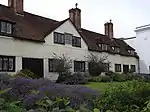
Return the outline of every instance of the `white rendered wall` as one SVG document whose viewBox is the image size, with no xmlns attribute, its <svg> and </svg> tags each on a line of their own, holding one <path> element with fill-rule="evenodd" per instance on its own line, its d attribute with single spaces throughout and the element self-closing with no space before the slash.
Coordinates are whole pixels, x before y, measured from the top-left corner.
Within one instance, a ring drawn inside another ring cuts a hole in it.
<svg viewBox="0 0 150 112">
<path fill-rule="evenodd" d="M 81 48 L 77 47 L 72 47 L 72 45 L 66 45 L 54 44 L 53 37 L 53 31 L 52 33 L 48 35 L 45 39 L 46 42 L 44 43 L 31 42 L 29 41 L 15 39 L 10 37 L 0 36 L 0 55 L 12 56 L 16 56 L 16 72 L 22 69 L 22 57 L 35 58 L 44 59 L 44 77 L 52 80 L 56 80 L 58 76 L 56 73 L 50 73 L 49 70 L 48 63 L 48 59 L 52 58 L 54 53 L 58 55 L 64 54 L 67 56 L 72 58 L 72 60 L 85 61 L 87 61 L 87 57 L 91 52 L 88 51 L 88 48 L 86 44 L 82 38 L 81 39 Z M 111 66 L 110 70 L 114 71 L 114 65 L 115 63 L 120 64 L 127 64 L 137 65 L 138 62 L 136 58 L 117 55 L 108 55 L 107 53 L 103 53 L 103 54 L 107 54 L 108 56 L 109 61 L 112 62 L 112 68 Z M 65 33 L 69 33 L 74 35 L 75 36 L 80 37 L 79 33 L 76 30 L 70 21 L 68 20 L 54 31 L 54 32 Z M 74 69 L 75 68 L 72 68 L 72 72 Z M 101 53 L 97 53 L 100 55 L 101 55 Z M 86 64 L 86 68 L 87 70 L 87 66 Z M 98 54 L 95 52 L 94 52 L 94 53 Z M 73 67 L 73 62 L 72 65 Z"/>
<path fill-rule="evenodd" d="M 53 38 L 53 31 L 52 33 L 48 35 L 45 39 L 46 42 L 44 43 L 31 42 L 23 40 L 20 40 L 9 37 L 0 36 L 0 55 L 12 56 L 16 56 L 16 72 L 22 69 L 22 57 L 35 58 L 39 58 L 44 59 L 44 77 L 50 78 L 54 81 L 57 77 L 58 76 L 53 73 L 51 73 L 49 72 L 48 63 L 48 59 L 53 57 L 53 53 L 60 55 L 64 54 L 69 57 L 70 57 L 74 60 L 82 61 L 86 61 L 86 59 L 85 57 L 87 53 L 88 49 L 86 44 L 81 37 L 81 48 L 77 47 L 72 47 L 72 45 L 66 45 L 54 44 Z M 62 25 L 54 31 L 54 32 L 65 33 L 69 33 L 74 35 L 75 36 L 80 37 L 79 33 L 76 30 L 70 21 L 68 20 Z M 72 69 L 73 71 L 73 68 Z"/>
<path fill-rule="evenodd" d="M 130 69 L 130 65 L 135 65 L 136 67 L 136 72 L 138 72 L 138 59 L 134 57 L 121 56 L 121 55 L 116 54 L 114 55 L 106 53 L 101 53 L 93 52 L 89 52 L 89 54 L 92 53 L 100 57 L 107 56 L 107 58 L 106 62 L 110 62 L 110 70 L 114 72 L 115 72 L 115 64 L 121 64 L 122 68 L 121 72 L 122 71 L 123 73 L 123 64 L 128 65 L 129 65 L 129 69 Z"/>
<path fill-rule="evenodd" d="M 141 28 L 135 30 L 136 34 L 136 46 L 137 52 L 140 57 L 140 73 L 144 73 L 149 74 L 150 72 L 149 68 L 150 64 L 150 49 L 149 51 L 150 45 L 150 26 L 146 27 L 145 29 L 145 27 Z"/>
</svg>

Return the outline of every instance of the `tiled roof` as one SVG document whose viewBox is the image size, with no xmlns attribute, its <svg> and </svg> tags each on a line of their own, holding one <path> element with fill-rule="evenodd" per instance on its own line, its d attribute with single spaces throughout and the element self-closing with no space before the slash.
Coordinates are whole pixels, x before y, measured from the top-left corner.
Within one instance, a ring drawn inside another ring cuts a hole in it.
<svg viewBox="0 0 150 112">
<path fill-rule="evenodd" d="M 10 22 L 13 21 L 15 22 L 14 28 L 15 27 L 13 32 L 13 36 L 18 38 L 23 39 L 39 41 L 44 41 L 43 39 L 46 33 L 48 32 L 59 23 L 58 21 L 46 18 L 32 14 L 25 12 L 24 11 L 24 16 L 19 16 L 15 14 L 14 13 L 10 8 L 6 6 L 0 5 L 0 18 L 8 18 L 5 20 Z"/>
<path fill-rule="evenodd" d="M 14 13 L 10 8 L 6 6 L 0 5 L 0 19 L 3 20 L 11 22 L 14 24 L 13 35 L 13 37 L 21 39 L 43 42 L 45 41 L 44 38 L 54 30 L 66 21 L 69 20 L 67 19 L 63 21 L 58 21 L 50 19 L 36 15 L 26 12 L 25 11 L 23 16 L 19 16 L 15 14 Z M 115 39 L 110 39 L 108 36 L 104 35 L 94 32 L 84 29 L 80 29 L 82 30 L 78 31 L 81 35 L 88 46 L 88 49 L 92 51 L 103 52 L 98 45 L 99 44 L 107 44 L 108 46 L 108 50 L 106 51 L 112 54 L 116 54 L 112 49 L 112 48 L 110 47 L 115 46 L 120 48 L 120 55 L 130 56 L 134 56 L 130 54 L 129 55 L 128 50 L 135 50 L 122 40 L 114 38 Z M 137 57 L 139 56 L 135 55 L 133 55 Z"/>
<path fill-rule="evenodd" d="M 132 55 L 127 51 L 129 50 L 133 50 L 133 51 L 135 50 L 124 41 L 120 39 L 115 38 L 111 39 L 108 36 L 100 34 L 101 33 L 98 33 L 84 29 L 81 29 L 80 33 L 87 44 L 88 45 L 88 49 L 92 51 L 103 52 L 104 52 L 98 45 L 98 44 L 102 44 L 103 43 L 108 45 L 108 50 L 105 52 L 108 52 L 112 54 L 117 54 L 119 53 L 117 53 L 110 47 L 118 47 L 120 48 L 120 52 L 119 54 L 125 56 L 131 56 L 138 57 L 136 53 L 134 54 L 136 55 Z"/>
</svg>

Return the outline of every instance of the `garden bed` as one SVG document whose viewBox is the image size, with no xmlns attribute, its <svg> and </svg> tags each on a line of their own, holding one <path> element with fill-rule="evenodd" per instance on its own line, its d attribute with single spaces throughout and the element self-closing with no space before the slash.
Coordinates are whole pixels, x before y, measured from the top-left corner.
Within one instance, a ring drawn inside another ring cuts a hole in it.
<svg viewBox="0 0 150 112">
<path fill-rule="evenodd" d="M 69 98 L 71 107 L 76 108 L 80 105 L 84 103 L 89 100 L 93 100 L 93 96 L 98 96 L 99 94 L 100 93 L 95 90 L 93 90 L 87 87 L 78 85 L 74 85 L 58 84 L 45 79 L 33 79 L 21 77 L 17 77 L 13 78 L 4 78 L 1 82 L 0 80 L 1 85 L 0 90 L 11 88 L 8 92 L 3 95 L 5 99 L 7 99 L 13 101 L 21 101 L 23 106 L 26 108 L 29 108 L 34 106 L 35 102 L 44 98 L 47 97 L 53 100 L 57 97 Z"/>
</svg>

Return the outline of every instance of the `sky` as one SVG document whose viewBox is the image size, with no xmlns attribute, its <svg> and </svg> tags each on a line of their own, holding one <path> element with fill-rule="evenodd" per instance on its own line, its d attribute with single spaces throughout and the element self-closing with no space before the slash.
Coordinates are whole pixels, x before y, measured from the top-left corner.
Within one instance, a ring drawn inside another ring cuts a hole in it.
<svg viewBox="0 0 150 112">
<path fill-rule="evenodd" d="M 78 8 L 82 9 L 81 10 L 81 18 L 82 22 L 81 23 L 83 28 L 94 31 L 99 33 L 104 34 L 104 23 L 108 22 L 111 19 L 114 25 L 114 36 L 117 38 L 121 38 L 121 37 L 125 38 L 135 36 L 135 32 L 134 31 L 136 27 L 141 26 L 148 24 L 150 24 L 150 13 L 147 12 L 150 11 L 150 0 L 24 0 L 24 10 L 27 12 L 46 17 L 60 21 L 65 19 L 69 17 L 69 9 L 70 9 L 75 7 L 75 3 L 78 3 Z M 0 4 L 6 5 L 8 4 L 8 0 L 0 0 Z"/>
</svg>

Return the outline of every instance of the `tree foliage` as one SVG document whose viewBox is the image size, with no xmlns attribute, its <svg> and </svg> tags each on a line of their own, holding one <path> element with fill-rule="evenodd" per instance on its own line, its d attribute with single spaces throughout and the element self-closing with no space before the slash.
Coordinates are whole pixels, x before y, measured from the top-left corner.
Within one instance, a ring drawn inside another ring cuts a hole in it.
<svg viewBox="0 0 150 112">
<path fill-rule="evenodd" d="M 56 55 L 58 54 L 53 53 L 53 58 L 57 60 L 58 60 L 56 66 L 56 71 L 60 74 L 65 74 L 70 73 L 70 69 L 72 68 L 72 59 L 64 54 L 63 54 L 60 56 Z"/>
<path fill-rule="evenodd" d="M 89 71 L 90 75 L 94 76 L 98 76 L 103 72 L 104 72 L 108 71 L 110 66 L 110 62 L 107 60 L 108 56 L 104 55 L 106 56 L 101 56 L 95 55 L 91 53 L 88 57 L 89 67 Z"/>
</svg>

